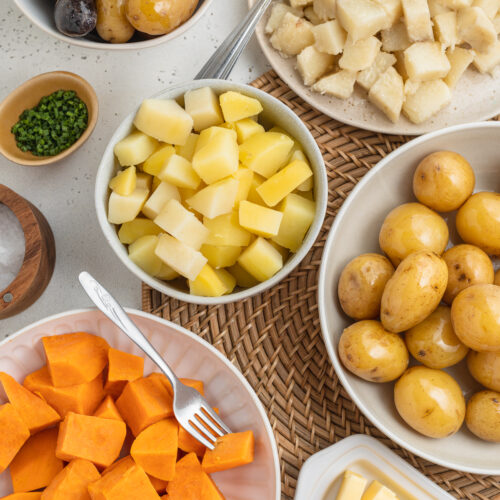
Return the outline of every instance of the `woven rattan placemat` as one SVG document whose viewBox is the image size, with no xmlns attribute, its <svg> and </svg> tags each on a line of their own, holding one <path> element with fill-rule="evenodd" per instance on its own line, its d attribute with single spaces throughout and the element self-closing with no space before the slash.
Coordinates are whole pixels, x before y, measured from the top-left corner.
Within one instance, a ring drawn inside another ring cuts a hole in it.
<svg viewBox="0 0 500 500">
<path fill-rule="evenodd" d="M 262 294 L 238 303 L 209 307 L 190 304 L 171 299 L 143 285 L 143 310 L 175 322 L 198 334 L 226 355 L 244 374 L 265 406 L 276 437 L 280 455 L 283 499 L 293 499 L 298 474 L 303 462 L 312 454 L 351 434 L 363 433 L 377 437 L 455 497 L 467 499 L 500 499 L 500 477 L 481 476 L 454 471 L 432 464 L 398 447 L 373 426 L 357 409 L 339 382 L 328 357 L 321 335 L 317 304 L 317 282 L 323 247 L 335 215 L 354 185 L 382 158 L 407 141 L 408 137 L 383 135 L 344 125 L 316 111 L 297 96 L 271 70 L 251 84 L 277 97 L 293 110 L 306 124 L 318 143 L 323 154 L 329 178 L 329 200 L 325 223 L 313 248 L 298 268 L 278 285 Z"/>
</svg>

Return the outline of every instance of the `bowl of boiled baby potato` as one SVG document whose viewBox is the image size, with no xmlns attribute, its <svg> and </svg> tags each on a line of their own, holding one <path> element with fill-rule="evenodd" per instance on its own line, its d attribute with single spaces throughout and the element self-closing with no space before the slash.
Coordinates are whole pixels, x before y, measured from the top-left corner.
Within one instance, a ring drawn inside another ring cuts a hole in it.
<svg viewBox="0 0 500 500">
<path fill-rule="evenodd" d="M 183 301 L 205 304 L 218 304 L 240 300 L 261 292 L 277 283 L 296 267 L 314 243 L 325 216 L 327 197 L 326 171 L 319 148 L 307 129 L 294 113 L 276 99 L 263 92 L 246 85 L 214 80 L 202 80 L 176 86 L 142 103 L 122 124 L 114 134 L 105 152 L 97 174 L 95 198 L 98 220 L 108 242 L 125 266 L 144 282 L 158 291 Z"/>
<path fill-rule="evenodd" d="M 457 126 L 425 135 L 408 143 L 386 157 L 363 178 L 343 205 L 331 230 L 325 249 L 319 281 L 319 308 L 323 335 L 331 360 L 343 385 L 359 408 L 379 429 L 396 442 L 417 455 L 448 468 L 483 474 L 498 474 L 500 445 L 500 194 L 498 143 L 500 136 L 500 124 L 495 121 Z"/>
</svg>

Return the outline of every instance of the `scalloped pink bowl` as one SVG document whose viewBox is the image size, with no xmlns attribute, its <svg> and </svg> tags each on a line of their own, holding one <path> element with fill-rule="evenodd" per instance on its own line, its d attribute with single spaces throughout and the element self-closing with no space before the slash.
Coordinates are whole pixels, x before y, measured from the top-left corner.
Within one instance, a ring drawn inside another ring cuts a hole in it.
<svg viewBox="0 0 500 500">
<path fill-rule="evenodd" d="M 206 397 L 213 405 L 219 408 L 221 417 L 234 432 L 251 429 L 256 437 L 255 459 L 252 464 L 212 475 L 217 485 L 229 500 L 280 500 L 280 475 L 277 449 L 273 433 L 262 404 L 242 374 L 215 348 L 191 332 L 173 323 L 140 311 L 129 309 L 129 313 L 142 331 L 179 376 L 204 380 Z M 5 371 L 21 382 L 27 374 L 41 367 L 45 361 L 40 339 L 44 336 L 80 331 L 84 331 L 104 337 L 111 346 L 140 356 L 142 351 L 102 314 L 95 309 L 81 309 L 54 315 L 31 325 L 17 332 L 0 343 L 0 371 Z M 0 475 L 0 497 L 12 492 L 10 477 L 7 471 Z M 145 374 L 154 371 L 154 364 L 147 358 L 145 365 Z M 6 402 L 2 393 L 0 402 Z"/>
</svg>

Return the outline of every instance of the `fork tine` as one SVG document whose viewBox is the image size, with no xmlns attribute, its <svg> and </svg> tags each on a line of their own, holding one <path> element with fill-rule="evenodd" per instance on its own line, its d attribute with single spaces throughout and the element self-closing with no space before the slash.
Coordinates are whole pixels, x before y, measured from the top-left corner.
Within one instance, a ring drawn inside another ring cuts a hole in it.
<svg viewBox="0 0 500 500">
<path fill-rule="evenodd" d="M 190 421 L 189 422 L 189 426 L 190 428 L 185 427 L 188 433 L 189 433 L 200 442 L 205 445 L 208 449 L 213 450 L 215 447 L 214 442 L 215 442 L 215 438 L 214 437 L 214 441 L 210 441 L 210 440 L 206 438 L 194 424 Z M 204 433 L 208 435 L 208 431 Z"/>
<path fill-rule="evenodd" d="M 206 404 L 202 404 L 202 408 L 204 411 L 208 416 L 213 421 L 223 430 L 228 434 L 232 433 L 232 432 L 229 427 L 225 424 L 219 416 L 210 406 Z"/>
<path fill-rule="evenodd" d="M 200 422 L 203 426 L 207 427 L 207 430 L 211 430 L 214 433 L 219 437 L 224 435 L 225 431 L 221 430 L 221 428 L 213 422 L 209 416 L 205 413 L 203 408 L 195 414 L 195 415 Z"/>
</svg>

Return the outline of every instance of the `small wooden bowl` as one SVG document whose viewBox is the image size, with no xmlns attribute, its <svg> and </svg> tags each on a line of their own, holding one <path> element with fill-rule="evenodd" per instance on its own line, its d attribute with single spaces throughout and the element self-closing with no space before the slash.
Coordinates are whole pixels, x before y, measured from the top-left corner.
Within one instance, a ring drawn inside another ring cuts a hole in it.
<svg viewBox="0 0 500 500">
<path fill-rule="evenodd" d="M 22 311 L 34 303 L 44 291 L 50 280 L 55 266 L 55 246 L 54 237 L 48 222 L 39 210 L 24 198 L 5 186 L 0 184 L 0 202 L 10 208 L 21 224 L 25 239 L 25 253 L 22 266 L 17 276 L 4 290 L 0 291 L 0 319 L 4 319 Z"/>
<path fill-rule="evenodd" d="M 59 161 L 76 151 L 90 136 L 96 124 L 98 115 L 98 102 L 96 94 L 91 85 L 81 77 L 73 73 L 61 71 L 56 71 L 39 75 L 27 81 L 14 90 L 0 105 L 0 153 L 10 160 L 21 165 L 35 166 L 51 164 Z M 27 152 L 23 152 L 17 147 L 15 138 L 11 131 L 12 126 L 18 121 L 20 115 L 24 110 L 33 108 L 38 104 L 41 98 L 61 89 L 66 90 L 74 90 L 82 101 L 86 104 L 88 111 L 88 124 L 86 129 L 79 139 L 71 146 L 59 154 L 54 156 L 39 157 Z"/>
</svg>

